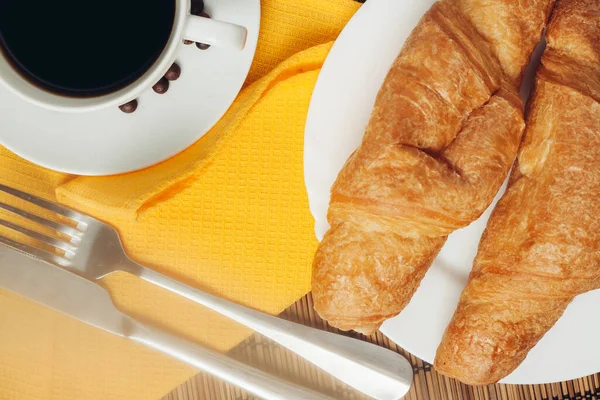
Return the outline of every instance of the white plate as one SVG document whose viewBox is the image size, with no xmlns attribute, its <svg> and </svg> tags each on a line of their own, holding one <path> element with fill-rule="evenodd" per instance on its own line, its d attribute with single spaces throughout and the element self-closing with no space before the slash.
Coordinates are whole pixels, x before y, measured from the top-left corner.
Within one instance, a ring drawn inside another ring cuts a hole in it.
<svg viewBox="0 0 600 400">
<path fill-rule="evenodd" d="M 260 0 L 205 0 L 205 10 L 212 18 L 231 22 L 247 27 L 248 37 L 245 49 L 239 53 L 212 47 L 204 51 L 197 49 L 195 45 L 180 45 L 177 61 L 182 69 L 181 77 L 170 85 L 168 92 L 163 95 L 156 94 L 150 89 L 140 97 L 138 110 L 132 114 L 124 114 L 117 107 L 85 113 L 64 113 L 46 110 L 30 104 L 0 87 L 0 143 L 24 158 L 51 169 L 81 175 L 107 175 L 134 171 L 160 162 L 180 152 L 202 137 L 221 117 L 229 107 L 239 92 L 247 75 L 256 50 L 260 21 Z"/>
<path fill-rule="evenodd" d="M 358 12 L 343 31 L 327 58 L 316 85 L 308 115 L 305 138 L 305 180 L 317 235 L 320 240 L 328 228 L 326 218 L 330 188 L 347 158 L 360 143 L 378 91 L 392 63 L 408 35 L 433 2 L 432 0 L 369 0 Z M 427 362 L 432 362 L 444 331 L 454 311 L 460 294 L 466 283 L 481 235 L 493 206 L 478 221 L 452 235 L 429 271 L 411 302 L 399 316 L 386 322 L 380 330 L 399 345 Z M 569 380 L 600 371 L 600 347 L 596 343 L 600 322 L 593 316 L 600 302 L 600 290 L 579 297 L 570 305 L 565 314 L 529 354 L 521 366 L 505 379 L 504 383 L 536 384 Z"/>
</svg>

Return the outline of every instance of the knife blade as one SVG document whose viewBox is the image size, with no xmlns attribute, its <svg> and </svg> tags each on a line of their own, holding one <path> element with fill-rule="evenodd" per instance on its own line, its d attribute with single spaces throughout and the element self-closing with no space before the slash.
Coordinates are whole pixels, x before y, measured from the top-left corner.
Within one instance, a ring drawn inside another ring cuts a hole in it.
<svg viewBox="0 0 600 400">
<path fill-rule="evenodd" d="M 0 287 L 29 299 L 86 323 L 109 332 L 126 338 L 133 325 L 133 320 L 116 309 L 108 292 L 98 285 L 79 276 L 0 244 Z"/>
</svg>

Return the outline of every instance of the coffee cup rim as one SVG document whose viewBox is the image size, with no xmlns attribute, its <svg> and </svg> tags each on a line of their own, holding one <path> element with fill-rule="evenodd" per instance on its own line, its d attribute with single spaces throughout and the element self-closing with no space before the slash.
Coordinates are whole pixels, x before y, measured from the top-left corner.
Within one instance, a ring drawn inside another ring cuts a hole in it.
<svg viewBox="0 0 600 400">
<path fill-rule="evenodd" d="M 121 105 L 135 99 L 161 79 L 175 60 L 175 56 L 183 40 L 186 18 L 191 6 L 191 0 L 175 0 L 175 11 L 173 25 L 170 36 L 159 57 L 143 75 L 125 87 L 111 93 L 93 97 L 79 98 L 62 95 L 45 90 L 33 84 L 19 73 L 15 68 L 12 62 L 8 60 L 4 52 L 0 51 L 0 84 L 21 98 L 40 107 L 55 111 L 68 112 L 88 112 Z"/>
</svg>

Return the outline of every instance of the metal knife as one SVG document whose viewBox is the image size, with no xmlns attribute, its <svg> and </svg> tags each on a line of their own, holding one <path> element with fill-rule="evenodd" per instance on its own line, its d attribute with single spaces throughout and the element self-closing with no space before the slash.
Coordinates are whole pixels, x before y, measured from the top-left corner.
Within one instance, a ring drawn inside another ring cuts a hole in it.
<svg viewBox="0 0 600 400">
<path fill-rule="evenodd" d="M 108 292 L 100 286 L 75 274 L 40 260 L 36 259 L 0 244 L 0 287 L 29 299 L 93 326 L 142 344 L 184 362 L 241 388 L 261 398 L 269 400 L 327 400 L 332 398 L 268 374 L 232 359 L 222 354 L 189 342 L 158 329 L 143 325 L 118 310 L 114 305 Z"/>
</svg>

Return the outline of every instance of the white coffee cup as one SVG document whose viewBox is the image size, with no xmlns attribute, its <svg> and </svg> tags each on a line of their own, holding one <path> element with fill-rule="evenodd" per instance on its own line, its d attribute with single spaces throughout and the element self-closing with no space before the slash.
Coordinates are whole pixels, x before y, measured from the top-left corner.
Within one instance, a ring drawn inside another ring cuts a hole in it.
<svg viewBox="0 0 600 400">
<path fill-rule="evenodd" d="M 191 0 L 174 0 L 176 8 L 171 35 L 162 53 L 153 65 L 139 78 L 129 85 L 119 90 L 100 96 L 83 98 L 64 96 L 41 88 L 31 83 L 18 72 L 0 50 L 0 84 L 27 101 L 47 109 L 66 112 L 86 112 L 124 104 L 136 98 L 144 91 L 148 90 L 162 78 L 175 61 L 177 51 L 184 39 L 226 49 L 230 51 L 242 51 L 245 45 L 247 34 L 246 28 L 232 23 L 191 15 Z"/>
</svg>

